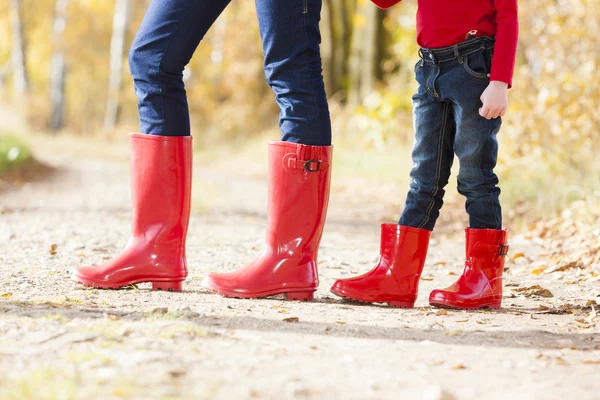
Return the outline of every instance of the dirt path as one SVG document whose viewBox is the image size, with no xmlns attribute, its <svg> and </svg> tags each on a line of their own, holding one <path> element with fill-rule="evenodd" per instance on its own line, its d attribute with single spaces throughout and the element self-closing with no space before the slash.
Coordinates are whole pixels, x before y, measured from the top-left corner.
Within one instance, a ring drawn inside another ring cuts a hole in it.
<svg viewBox="0 0 600 400">
<path fill-rule="evenodd" d="M 342 302 L 327 291 L 335 278 L 369 270 L 377 256 L 379 216 L 387 211 L 369 198 L 347 199 L 342 182 L 336 185 L 321 250 L 321 286 L 313 303 L 288 302 L 281 299 L 255 300 L 225 299 L 204 291 L 199 282 L 210 271 L 234 270 L 253 257 L 261 247 L 265 224 L 265 183 L 259 173 L 243 177 L 209 168 L 195 169 L 195 213 L 191 221 L 188 243 L 190 275 L 183 293 L 152 292 L 143 284 L 137 289 L 106 291 L 84 289 L 68 280 L 74 265 L 99 263 L 116 253 L 125 242 L 129 231 L 129 195 L 127 163 L 60 156 L 45 157 L 58 171 L 51 179 L 0 194 L 0 399 L 108 399 L 112 398 L 217 399 L 469 399 L 600 399 L 600 326 L 592 305 L 600 295 L 597 278 L 568 285 L 581 272 L 571 271 L 534 275 L 530 263 L 549 246 L 546 242 L 514 235 L 506 280 L 506 298 L 502 311 L 465 312 L 432 310 L 426 302 L 429 290 L 450 284 L 461 270 L 462 238 L 435 235 L 421 285 L 418 307 L 410 311 Z M 539 284 L 554 296 L 533 290 L 515 291 Z M 56 244 L 55 255 L 48 250 Z"/>
</svg>

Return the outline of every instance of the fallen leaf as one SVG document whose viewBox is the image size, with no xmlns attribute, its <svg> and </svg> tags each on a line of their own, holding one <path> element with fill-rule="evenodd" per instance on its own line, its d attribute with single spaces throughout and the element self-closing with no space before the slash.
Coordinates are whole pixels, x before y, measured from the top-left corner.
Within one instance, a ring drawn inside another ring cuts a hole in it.
<svg viewBox="0 0 600 400">
<path fill-rule="evenodd" d="M 167 373 L 171 376 L 171 377 L 176 378 L 183 376 L 188 372 L 182 369 L 180 370 L 172 370 Z"/>
<path fill-rule="evenodd" d="M 120 320 L 120 316 L 112 314 L 104 313 L 103 314 L 104 318 L 105 318 L 109 320 L 114 320 L 112 321 Z"/>
<path fill-rule="evenodd" d="M 441 309 L 443 310 L 440 310 L 436 312 L 436 316 L 443 316 L 448 315 L 448 312 L 449 311 Z"/>
<path fill-rule="evenodd" d="M 455 321 L 459 323 L 464 323 L 469 321 L 469 319 L 464 319 L 462 320 L 461 320 Z"/>
<path fill-rule="evenodd" d="M 421 277 L 421 280 L 428 281 L 432 281 L 435 279 L 432 277 Z"/>
<path fill-rule="evenodd" d="M 461 330 L 453 330 L 444 333 L 445 336 L 456 336 L 461 334 L 464 332 Z"/>
<path fill-rule="evenodd" d="M 534 275 L 539 275 L 544 272 L 545 268 L 543 267 L 539 267 L 534 269 L 530 272 Z"/>
<path fill-rule="evenodd" d="M 597 313 L 594 306 L 592 305 L 591 307 L 592 309 L 589 314 L 587 320 L 589 323 L 593 323 L 594 319 L 597 317 Z"/>
<path fill-rule="evenodd" d="M 555 360 L 556 364 L 559 365 L 569 365 L 569 363 L 562 358 L 560 357 L 556 357 Z"/>
<path fill-rule="evenodd" d="M 454 370 L 464 370 L 468 368 L 462 364 L 458 364 L 454 366 L 451 368 Z"/>
<path fill-rule="evenodd" d="M 336 321 L 336 324 L 344 325 L 347 323 L 344 321 Z"/>
<path fill-rule="evenodd" d="M 520 252 L 513 255 L 512 259 L 515 260 L 519 259 L 520 258 L 525 257 L 525 254 L 522 252 Z"/>
<path fill-rule="evenodd" d="M 288 317 L 283 319 L 284 322 L 293 323 L 298 323 L 299 321 L 299 317 Z"/>
<path fill-rule="evenodd" d="M 8 299 L 12 297 L 13 293 L 11 292 L 6 292 L 1 295 L 2 298 Z"/>
<path fill-rule="evenodd" d="M 279 313 L 283 313 L 283 314 L 287 313 L 287 310 L 286 309 L 283 309 L 279 310 Z"/>
<path fill-rule="evenodd" d="M 521 293 L 525 296 L 528 297 L 553 297 L 553 295 L 548 289 L 544 288 L 539 285 L 528 286 L 530 287 L 519 288 L 513 289 L 514 292 Z"/>
<path fill-rule="evenodd" d="M 455 275 L 457 274 L 453 271 L 448 271 L 448 275 Z"/>
<path fill-rule="evenodd" d="M 585 364 L 600 364 L 600 360 L 583 360 L 582 363 Z"/>
<path fill-rule="evenodd" d="M 159 308 L 154 308 L 152 311 L 152 313 L 159 314 L 164 314 L 168 313 L 168 308 L 166 307 L 157 307 Z"/>
<path fill-rule="evenodd" d="M 51 244 L 49 251 L 49 254 L 53 256 L 57 254 L 57 245 L 55 244 Z"/>
<path fill-rule="evenodd" d="M 445 261 L 439 261 L 435 263 L 434 262 L 434 266 L 443 266 L 447 264 L 447 262 Z"/>
<path fill-rule="evenodd" d="M 543 305 L 539 305 L 537 309 L 537 311 L 545 311 L 551 309 L 548 307 Z"/>
</svg>

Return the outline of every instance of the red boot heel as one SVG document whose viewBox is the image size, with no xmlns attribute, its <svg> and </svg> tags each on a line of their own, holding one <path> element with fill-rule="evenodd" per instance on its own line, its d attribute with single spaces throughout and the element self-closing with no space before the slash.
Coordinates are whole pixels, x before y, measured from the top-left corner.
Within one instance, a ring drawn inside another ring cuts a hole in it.
<svg viewBox="0 0 600 400">
<path fill-rule="evenodd" d="M 183 281 L 168 281 L 166 282 L 152 282 L 152 290 L 173 291 L 182 291 Z"/>
<path fill-rule="evenodd" d="M 290 292 L 285 294 L 287 300 L 309 301 L 313 301 L 314 299 L 314 292 L 310 291 L 305 291 L 303 292 Z"/>
</svg>

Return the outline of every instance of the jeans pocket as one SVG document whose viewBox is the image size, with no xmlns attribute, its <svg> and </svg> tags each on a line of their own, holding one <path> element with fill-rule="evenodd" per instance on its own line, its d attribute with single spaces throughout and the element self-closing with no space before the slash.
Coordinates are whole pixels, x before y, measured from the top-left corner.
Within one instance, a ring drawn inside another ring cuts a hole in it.
<svg viewBox="0 0 600 400">
<path fill-rule="evenodd" d="M 420 60 L 415 64 L 414 69 L 414 73 L 416 74 L 420 67 L 422 67 L 424 62 L 423 61 L 422 59 L 418 59 Z"/>
<path fill-rule="evenodd" d="M 485 59 L 486 55 L 484 51 L 480 51 L 466 56 L 464 56 L 462 64 L 465 71 L 472 76 L 481 79 L 489 79 L 490 75 L 490 70 L 489 63 Z"/>
</svg>

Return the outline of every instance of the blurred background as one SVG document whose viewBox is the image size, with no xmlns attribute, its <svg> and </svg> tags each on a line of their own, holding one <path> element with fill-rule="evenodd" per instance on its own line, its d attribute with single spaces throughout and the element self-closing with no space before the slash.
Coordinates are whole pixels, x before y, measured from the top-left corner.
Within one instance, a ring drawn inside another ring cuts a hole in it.
<svg viewBox="0 0 600 400">
<path fill-rule="evenodd" d="M 149 0 L 1 0 L 0 7 L 0 178 L 8 185 L 17 185 L 32 179 L 45 179 L 39 162 L 33 161 L 37 153 L 69 152 L 91 157 L 115 158 L 126 149 L 127 132 L 137 130 L 137 104 L 127 64 L 127 52 Z M 514 88 L 510 90 L 510 107 L 502 127 L 499 171 L 507 222 L 518 227 L 557 217 L 581 217 L 584 222 L 597 221 L 600 207 L 600 108 L 600 81 L 597 70 L 600 62 L 600 3 L 596 0 L 528 0 L 520 3 L 520 35 Z M 336 149 L 335 186 L 338 201 L 359 204 L 377 203 L 376 218 L 385 220 L 398 218 L 407 187 L 412 139 L 411 95 L 416 89 L 413 74 L 418 48 L 415 42 L 415 16 L 417 0 L 407 0 L 385 13 L 366 0 L 324 0 L 321 26 L 324 76 L 331 107 Z M 234 1 L 205 37 L 185 73 L 199 163 L 227 168 L 233 158 L 258 161 L 257 171 L 244 167 L 240 174 L 264 174 L 266 139 L 277 139 L 277 105 L 264 79 L 260 42 L 253 1 Z M 455 194 L 455 181 L 451 180 L 443 220 L 453 228 L 466 224 L 462 199 Z M 212 190 L 203 188 L 207 198 Z"/>
</svg>

